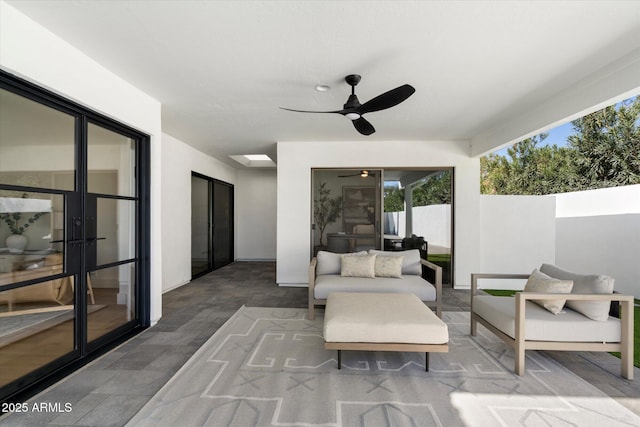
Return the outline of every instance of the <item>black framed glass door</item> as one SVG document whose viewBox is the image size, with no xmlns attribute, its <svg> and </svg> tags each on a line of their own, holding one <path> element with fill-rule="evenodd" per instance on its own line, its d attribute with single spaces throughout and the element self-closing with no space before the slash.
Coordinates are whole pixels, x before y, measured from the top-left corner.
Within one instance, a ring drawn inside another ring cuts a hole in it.
<svg viewBox="0 0 640 427">
<path fill-rule="evenodd" d="M 191 238 L 192 278 L 198 277 L 213 270 L 233 262 L 233 216 L 234 200 L 233 185 L 192 172 L 191 187 Z"/>
<path fill-rule="evenodd" d="M 0 401 L 38 386 L 39 382 L 64 368 L 72 368 L 86 362 L 92 354 L 107 347 L 125 335 L 148 325 L 148 191 L 148 137 L 5 73 L 0 74 L 0 231 Z"/>
</svg>

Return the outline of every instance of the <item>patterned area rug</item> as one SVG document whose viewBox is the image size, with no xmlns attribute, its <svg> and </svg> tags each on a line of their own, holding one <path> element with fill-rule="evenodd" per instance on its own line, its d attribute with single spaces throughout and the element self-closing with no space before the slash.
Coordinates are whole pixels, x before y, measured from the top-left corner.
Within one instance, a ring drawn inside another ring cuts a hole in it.
<svg viewBox="0 0 640 427">
<path fill-rule="evenodd" d="M 493 335 L 479 325 L 478 337 L 469 336 L 469 313 L 447 312 L 443 317 L 449 328 L 451 352 L 430 354 L 430 372 L 424 372 L 424 353 L 368 352 L 343 351 L 343 367 L 338 371 L 336 351 L 324 351 L 322 333 L 323 318 L 318 315 L 314 321 L 307 320 L 305 309 L 259 308 L 243 307 L 215 333 L 130 422 L 128 426 L 362 426 L 371 427 L 394 426 L 569 426 L 639 426 L 640 418 L 542 353 L 527 352 L 526 376 L 518 377 L 513 372 L 513 352 Z"/>
</svg>

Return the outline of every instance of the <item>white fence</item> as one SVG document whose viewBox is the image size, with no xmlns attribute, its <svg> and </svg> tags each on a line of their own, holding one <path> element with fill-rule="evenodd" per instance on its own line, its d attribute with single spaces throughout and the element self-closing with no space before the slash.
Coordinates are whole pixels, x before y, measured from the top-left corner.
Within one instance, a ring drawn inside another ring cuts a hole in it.
<svg viewBox="0 0 640 427">
<path fill-rule="evenodd" d="M 451 248 L 451 205 L 432 205 L 426 206 L 414 207 L 412 211 L 413 219 L 413 229 L 412 234 L 424 237 L 428 244 L 439 246 L 446 248 Z M 406 236 L 406 222 L 405 211 L 395 212 L 385 213 L 385 234 L 395 234 L 401 236 Z"/>
<path fill-rule="evenodd" d="M 572 271 L 585 274 L 604 274 L 615 278 L 615 288 L 618 292 L 640 296 L 640 185 L 621 187 L 544 196 L 481 196 L 481 248 L 479 272 L 510 272 L 527 273 L 544 262 L 551 263 Z"/>
</svg>

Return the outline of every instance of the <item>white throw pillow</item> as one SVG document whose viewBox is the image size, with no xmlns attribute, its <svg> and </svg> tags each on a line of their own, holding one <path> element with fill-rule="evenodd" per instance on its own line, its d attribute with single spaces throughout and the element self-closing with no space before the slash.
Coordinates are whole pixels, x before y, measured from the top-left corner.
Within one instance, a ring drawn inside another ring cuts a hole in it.
<svg viewBox="0 0 640 427">
<path fill-rule="evenodd" d="M 420 251 L 417 249 L 413 249 L 402 251 L 385 251 L 375 250 L 371 249 L 373 250 L 369 250 L 369 254 L 381 256 L 396 257 L 403 257 L 402 275 L 422 275 L 422 268 L 420 255 Z"/>
<path fill-rule="evenodd" d="M 535 269 L 530 276 L 524 288 L 524 292 L 569 294 L 571 292 L 573 285 L 573 281 L 569 280 L 565 280 L 555 279 Z M 541 306 L 553 314 L 557 314 L 561 312 L 566 302 L 566 299 L 559 299 L 557 300 L 530 300 L 533 302 Z"/>
<path fill-rule="evenodd" d="M 402 271 L 403 261 L 404 257 L 401 256 L 397 257 L 391 257 L 387 256 L 375 255 L 375 277 L 402 278 Z"/>
<path fill-rule="evenodd" d="M 342 256 L 341 271 L 341 276 L 346 277 L 352 277 L 375 278 L 375 261 L 376 257 L 375 255 L 355 256 L 345 254 Z"/>
<path fill-rule="evenodd" d="M 336 253 L 325 251 L 318 251 L 316 258 L 317 258 L 316 273 L 318 275 L 337 274 L 341 274 L 341 261 L 343 255 L 350 256 L 363 256 L 368 254 L 365 250 L 360 252 L 345 254 Z"/>
</svg>

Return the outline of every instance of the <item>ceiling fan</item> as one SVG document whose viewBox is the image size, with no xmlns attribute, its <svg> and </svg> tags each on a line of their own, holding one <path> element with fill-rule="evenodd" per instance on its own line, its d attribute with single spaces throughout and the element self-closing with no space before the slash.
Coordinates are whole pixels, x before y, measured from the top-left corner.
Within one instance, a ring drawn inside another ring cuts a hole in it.
<svg viewBox="0 0 640 427">
<path fill-rule="evenodd" d="M 354 174 L 344 175 L 338 175 L 339 178 L 344 178 L 349 177 L 360 176 L 364 178 L 377 176 L 376 175 L 376 174 L 368 170 L 362 170 L 359 172 Z"/>
<path fill-rule="evenodd" d="M 370 135 L 374 133 L 375 129 L 372 124 L 363 117 L 364 114 L 377 111 L 384 110 L 399 104 L 404 101 L 416 91 L 411 85 L 407 84 L 398 87 L 382 94 L 362 104 L 359 101 L 355 93 L 355 86 L 361 81 L 361 76 L 356 74 L 346 75 L 345 80 L 351 87 L 351 94 L 344 105 L 342 110 L 328 111 L 316 111 L 298 110 L 281 107 L 281 109 L 289 111 L 309 113 L 333 113 L 340 114 L 350 119 L 358 132 L 364 135 Z"/>
</svg>

